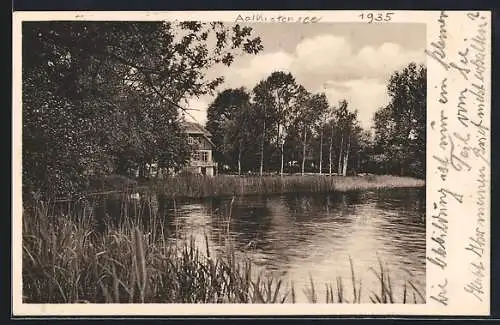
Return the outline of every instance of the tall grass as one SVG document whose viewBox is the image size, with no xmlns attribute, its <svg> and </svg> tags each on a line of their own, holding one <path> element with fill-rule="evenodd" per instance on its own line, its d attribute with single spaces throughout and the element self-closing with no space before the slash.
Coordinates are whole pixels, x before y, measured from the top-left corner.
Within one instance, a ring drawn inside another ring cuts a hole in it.
<svg viewBox="0 0 500 325">
<path fill-rule="evenodd" d="M 153 187 L 167 197 L 202 198 L 216 196 L 247 195 L 266 194 L 280 194 L 302 192 L 325 192 L 391 188 L 412 187 L 423 187 L 426 181 L 412 178 L 383 175 L 373 175 L 361 177 L 350 177 L 315 175 L 301 176 L 297 175 L 279 176 L 247 176 L 243 177 L 224 175 L 220 175 L 213 177 L 206 177 L 199 175 L 183 175 L 150 182 Z"/>
<path fill-rule="evenodd" d="M 54 215 L 46 204 L 38 203 L 31 209 L 27 209 L 23 216 L 23 264 L 22 273 L 24 302 L 29 303 L 232 303 L 293 303 L 298 301 L 295 285 L 284 279 L 256 271 L 251 261 L 245 258 L 237 258 L 234 249 L 213 253 L 205 236 L 204 252 L 191 237 L 186 240 L 174 240 L 167 235 L 165 221 L 155 217 L 148 224 L 136 219 L 125 218 L 117 225 L 108 224 L 103 232 L 97 232 L 93 220 L 93 207 L 88 207 L 78 211 L 69 211 L 70 215 Z M 325 284 L 325 297 L 321 298 L 311 276 L 309 285 L 302 290 L 311 303 L 357 303 L 368 299 L 375 303 L 423 303 L 426 299 L 409 279 L 398 285 L 391 280 L 387 268 L 380 262 L 379 268 L 372 269 L 380 284 L 380 289 L 375 292 L 362 291 L 362 282 L 357 276 L 351 259 L 351 281 L 337 277 L 335 283 Z M 396 291 L 404 293 L 397 296 Z"/>
</svg>

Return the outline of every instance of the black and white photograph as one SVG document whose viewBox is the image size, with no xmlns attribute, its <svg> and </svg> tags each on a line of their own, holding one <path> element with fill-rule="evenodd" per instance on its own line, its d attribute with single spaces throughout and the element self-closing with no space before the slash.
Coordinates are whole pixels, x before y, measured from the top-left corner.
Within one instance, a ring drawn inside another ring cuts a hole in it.
<svg viewBox="0 0 500 325">
<path fill-rule="evenodd" d="M 361 22 L 333 22 L 272 24 L 242 17 L 233 21 L 24 21 L 22 25 L 22 299 L 24 304 L 89 303 L 195 303 L 426 304 L 426 115 L 427 87 L 426 24 L 417 23 L 368 24 Z"/>
</svg>

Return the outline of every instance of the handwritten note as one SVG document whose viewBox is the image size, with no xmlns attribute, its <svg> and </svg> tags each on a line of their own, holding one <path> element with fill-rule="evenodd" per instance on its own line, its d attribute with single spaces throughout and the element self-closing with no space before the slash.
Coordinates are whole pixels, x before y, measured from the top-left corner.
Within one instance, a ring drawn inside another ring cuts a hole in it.
<svg viewBox="0 0 500 325">
<path fill-rule="evenodd" d="M 428 142 L 434 144 L 429 150 L 430 155 L 428 179 L 429 185 L 430 213 L 428 223 L 428 231 L 427 270 L 432 274 L 429 286 L 429 303 L 439 306 L 445 306 L 463 304 L 465 298 L 472 297 L 469 302 L 477 301 L 478 305 L 489 300 L 489 211 L 490 138 L 489 101 L 490 38 L 488 37 L 491 26 L 489 12 L 447 12 L 443 11 L 438 14 L 426 53 L 429 60 L 429 70 L 433 71 L 438 78 L 434 78 L 428 96 L 430 123 Z M 455 272 L 459 272 L 462 276 L 451 276 Z"/>
<path fill-rule="evenodd" d="M 272 15 L 261 13 L 253 13 L 255 14 L 246 15 L 238 14 L 233 22 L 240 23 L 299 23 L 306 24 L 317 23 L 321 21 L 321 17 L 315 16 L 302 16 Z"/>
</svg>

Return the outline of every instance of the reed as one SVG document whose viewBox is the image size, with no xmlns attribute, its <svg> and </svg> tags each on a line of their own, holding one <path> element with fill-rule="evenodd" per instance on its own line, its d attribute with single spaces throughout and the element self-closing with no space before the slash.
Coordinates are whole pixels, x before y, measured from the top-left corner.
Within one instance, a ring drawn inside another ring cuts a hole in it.
<svg viewBox="0 0 500 325">
<path fill-rule="evenodd" d="M 297 291 L 293 283 L 288 283 L 286 279 L 257 271 L 250 259 L 238 257 L 231 245 L 223 252 L 212 252 L 207 236 L 204 245 L 198 246 L 193 237 L 172 239 L 165 232 L 166 226 L 161 218 L 152 218 L 152 222 L 146 223 L 124 217 L 119 225 L 109 224 L 103 232 L 98 232 L 93 222 L 92 207 L 64 215 L 54 215 L 45 203 L 38 202 L 33 209 L 27 209 L 23 216 L 23 266 L 22 270 L 23 294 L 26 303 L 250 303 L 297 303 Z M 408 280 L 398 283 L 391 280 L 387 266 L 381 262 L 372 271 L 381 285 L 377 292 L 362 291 L 362 284 L 355 271 L 354 263 L 350 259 L 351 275 L 350 282 L 338 277 L 335 284 L 325 284 L 324 301 L 315 286 L 316 282 L 310 277 L 308 286 L 302 290 L 310 303 L 360 303 L 365 300 L 377 303 L 423 303 L 426 299 L 416 285 Z"/>
<path fill-rule="evenodd" d="M 228 196 L 280 194 L 302 192 L 340 192 L 371 189 L 380 189 L 410 187 L 421 187 L 425 185 L 425 181 L 408 177 L 402 177 L 386 175 L 353 176 L 347 177 L 312 174 L 312 175 L 263 176 L 247 176 L 243 177 L 226 175 L 220 175 L 212 177 L 197 175 L 184 175 L 151 181 L 150 185 L 167 197 L 188 198 L 201 198 L 219 196 Z"/>
</svg>

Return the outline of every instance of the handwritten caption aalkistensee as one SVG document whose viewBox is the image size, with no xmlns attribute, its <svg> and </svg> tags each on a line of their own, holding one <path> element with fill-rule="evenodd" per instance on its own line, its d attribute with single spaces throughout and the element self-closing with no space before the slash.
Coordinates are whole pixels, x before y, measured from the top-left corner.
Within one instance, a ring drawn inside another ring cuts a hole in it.
<svg viewBox="0 0 500 325">
<path fill-rule="evenodd" d="M 439 82 L 431 86 L 437 89 L 437 98 L 430 98 L 430 102 L 438 102 L 432 106 L 438 109 L 438 118 L 431 120 L 430 136 L 438 139 L 438 147 L 433 149 L 431 176 L 433 181 L 438 184 L 436 188 L 437 193 L 431 193 L 431 202 L 432 210 L 429 233 L 431 239 L 427 257 L 428 271 L 432 269 L 439 277 L 430 286 L 430 303 L 448 306 L 453 298 L 449 296 L 450 274 L 454 271 L 450 269 L 450 250 L 460 244 L 461 248 L 460 262 L 467 271 L 460 284 L 466 295 L 470 295 L 479 302 L 483 302 L 486 296 L 487 268 L 488 258 L 485 254 L 487 247 L 489 208 L 489 145 L 490 141 L 488 96 L 489 88 L 487 81 L 489 70 L 489 40 L 487 36 L 490 25 L 488 17 L 479 12 L 465 12 L 462 21 L 470 32 L 463 36 L 456 33 L 449 27 L 450 14 L 442 10 L 437 20 L 438 33 L 437 38 L 431 41 L 426 54 L 441 70 Z M 465 241 L 458 243 L 449 241 L 451 224 L 463 235 Z M 467 188 L 457 185 L 457 179 L 470 179 Z M 455 211 L 465 211 L 474 211 L 472 215 L 457 215 Z M 456 39 L 460 40 L 457 48 Z M 452 38 L 454 43 L 450 45 Z"/>
<path fill-rule="evenodd" d="M 297 16 L 275 15 L 269 15 L 262 13 L 256 13 L 254 14 L 246 15 L 238 14 L 235 19 L 235 23 L 298 23 L 307 24 L 316 23 L 320 22 L 322 18 L 317 16 Z"/>
</svg>

